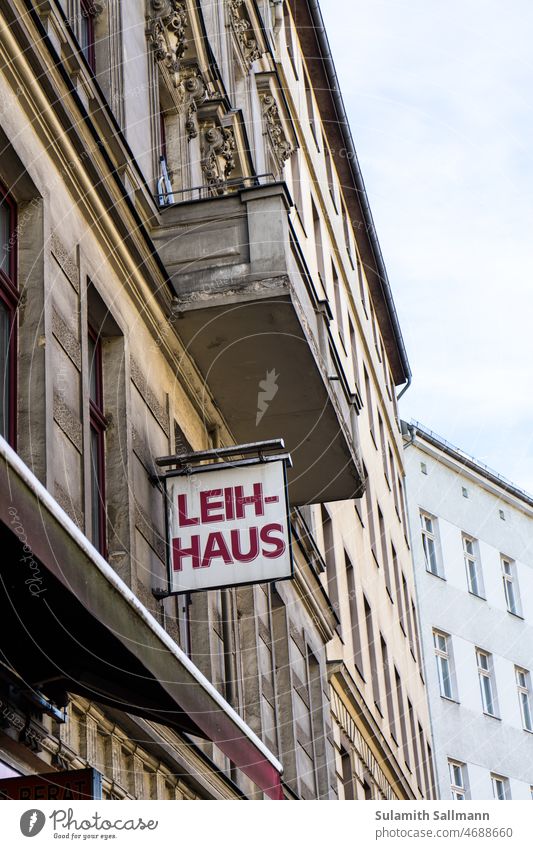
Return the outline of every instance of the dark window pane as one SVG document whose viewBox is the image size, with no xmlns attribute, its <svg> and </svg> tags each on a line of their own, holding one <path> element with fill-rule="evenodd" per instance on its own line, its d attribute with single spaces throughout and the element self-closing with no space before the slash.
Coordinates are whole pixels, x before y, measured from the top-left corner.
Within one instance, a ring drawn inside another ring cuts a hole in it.
<svg viewBox="0 0 533 849">
<path fill-rule="evenodd" d="M 10 314 L 0 301 L 0 435 L 7 439 L 9 435 L 9 404 L 10 382 L 9 370 L 10 364 L 9 350 L 10 344 Z"/>
</svg>

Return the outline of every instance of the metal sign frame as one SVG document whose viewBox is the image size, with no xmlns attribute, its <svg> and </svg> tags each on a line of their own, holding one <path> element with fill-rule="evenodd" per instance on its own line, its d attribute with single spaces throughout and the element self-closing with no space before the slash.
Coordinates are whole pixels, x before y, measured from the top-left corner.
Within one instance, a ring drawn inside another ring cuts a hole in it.
<svg viewBox="0 0 533 849">
<path fill-rule="evenodd" d="M 293 465 L 290 456 L 287 452 L 271 454 L 266 452 L 284 450 L 284 440 L 279 439 L 258 443 L 252 443 L 173 456 L 158 458 L 155 463 L 159 466 L 178 466 L 157 476 L 163 487 L 165 514 L 165 541 L 167 576 L 167 587 L 152 589 L 153 595 L 160 599 L 175 596 L 189 596 L 196 593 L 235 587 L 242 587 L 288 580 L 293 580 L 295 571 L 293 556 L 287 469 Z M 290 573 L 281 577 L 266 579 L 259 579 L 190 589 L 172 590 L 172 553 L 169 541 L 169 496 L 167 488 L 167 480 L 175 477 L 195 475 L 210 472 L 262 464 L 279 461 L 283 462 L 283 488 L 285 500 L 285 513 L 287 524 L 287 543 L 290 562 Z M 223 459 L 236 456 L 240 455 L 239 459 L 229 460 Z M 245 457 L 254 453 L 254 457 Z M 205 462 L 212 459 L 216 462 Z"/>
</svg>

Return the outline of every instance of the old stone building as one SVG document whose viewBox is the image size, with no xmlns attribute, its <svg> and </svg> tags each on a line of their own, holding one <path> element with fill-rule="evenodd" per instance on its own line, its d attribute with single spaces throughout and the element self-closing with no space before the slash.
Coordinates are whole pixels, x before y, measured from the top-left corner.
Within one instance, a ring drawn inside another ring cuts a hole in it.
<svg viewBox="0 0 533 849">
<path fill-rule="evenodd" d="M 93 766 L 102 773 L 104 796 L 116 798 L 410 798 L 433 794 L 426 697 L 419 652 L 412 569 L 404 507 L 402 450 L 395 391 L 411 379 L 407 357 L 317 2 L 138 0 L 5 0 L 1 5 L 0 158 L 2 249 L 0 260 L 0 354 L 3 377 L 1 439 L 2 641 L 0 762 L 3 776 Z M 293 580 L 167 597 L 165 507 L 156 458 L 282 437 L 293 460 L 289 481 L 295 571 Z"/>
</svg>

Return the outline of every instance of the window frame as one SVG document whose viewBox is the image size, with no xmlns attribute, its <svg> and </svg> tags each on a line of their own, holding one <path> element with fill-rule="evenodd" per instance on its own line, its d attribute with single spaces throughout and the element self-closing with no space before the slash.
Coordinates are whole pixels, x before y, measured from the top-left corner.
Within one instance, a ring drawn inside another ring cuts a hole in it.
<svg viewBox="0 0 533 849">
<path fill-rule="evenodd" d="M 1 182 L 0 185 L 0 204 L 7 208 L 9 217 L 8 226 L 8 267 L 7 274 L 0 266 L 0 302 L 6 314 L 8 329 L 8 336 L 5 354 L 7 367 L 6 371 L 7 383 L 7 389 L 3 384 L 5 375 L 0 375 L 2 382 L 1 390 L 7 407 L 7 414 L 5 425 L 0 432 L 12 447 L 16 449 L 17 367 L 17 310 L 20 299 L 17 283 L 18 273 L 17 203 Z"/>
<path fill-rule="evenodd" d="M 422 545 L 424 553 L 426 571 L 432 575 L 445 580 L 441 562 L 437 518 L 431 514 L 424 510 L 420 510 Z M 428 550 L 432 548 L 435 570 L 431 568 L 431 556 Z M 426 526 L 429 521 L 431 527 Z"/>
<path fill-rule="evenodd" d="M 506 777 L 499 774 L 491 773 L 491 781 L 494 799 L 499 801 L 511 799 L 509 783 L 509 779 Z M 503 790 L 503 799 L 496 791 L 496 785 L 500 783 Z"/>
<path fill-rule="evenodd" d="M 463 533 L 462 535 L 463 553 L 467 578 L 467 586 L 470 594 L 479 598 L 486 600 L 481 563 L 479 552 L 478 540 L 469 534 Z M 468 551 L 467 547 L 470 543 L 472 547 L 472 551 Z M 475 580 L 472 579 L 472 566 L 474 571 L 473 574 Z"/>
<path fill-rule="evenodd" d="M 519 704 L 523 730 L 533 734 L 533 716 L 531 698 L 531 680 L 529 671 L 523 667 L 515 666 L 515 674 Z M 523 676 L 523 683 L 522 683 L 519 676 Z M 525 706 L 524 703 L 524 696 L 525 698 Z"/>
<path fill-rule="evenodd" d="M 492 654 L 476 646 L 476 658 L 483 711 L 485 715 L 498 718 L 498 710 L 497 695 L 495 683 Z M 490 705 L 487 699 L 486 682 L 488 682 L 488 686 L 490 690 Z M 486 666 L 481 662 L 481 658 L 486 658 Z"/>
<path fill-rule="evenodd" d="M 453 671 L 453 658 L 451 644 L 451 635 L 438 629 L 433 629 L 433 644 L 436 661 L 440 695 L 441 697 L 452 701 L 456 701 Z M 444 639 L 444 648 L 438 645 L 438 638 Z M 449 692 L 446 692 L 446 680 L 449 685 Z M 444 675 L 443 668 L 446 665 L 446 675 Z"/>
<path fill-rule="evenodd" d="M 96 71 L 96 52 L 95 23 L 96 15 L 92 0 L 80 0 L 80 45 L 81 51 L 93 73 Z M 82 36 L 84 24 L 82 19 L 86 21 L 87 42 L 86 44 Z"/>
<path fill-rule="evenodd" d="M 522 617 L 522 612 L 520 594 L 516 567 L 516 563 L 513 559 L 501 554 L 502 579 L 504 590 L 504 594 L 506 602 L 507 612 L 515 616 Z M 514 608 L 513 610 L 510 601 L 510 595 L 512 595 L 514 603 Z M 506 571 L 506 566 L 509 566 L 509 571 Z"/>
<path fill-rule="evenodd" d="M 105 558 L 107 554 L 107 515 L 105 477 L 106 473 L 105 454 L 105 433 L 108 423 L 104 413 L 103 366 L 102 341 L 101 334 L 97 333 L 92 325 L 88 323 L 87 334 L 94 346 L 92 357 L 90 346 L 89 351 L 88 373 L 89 379 L 89 422 L 91 490 L 91 537 L 93 544 Z M 96 439 L 96 464 L 93 463 L 93 435 Z M 93 398 L 91 374 L 95 367 L 95 390 Z M 95 499 L 95 483 L 97 495 Z"/>
<path fill-rule="evenodd" d="M 468 797 L 468 784 L 467 779 L 468 775 L 466 763 L 448 757 L 448 765 L 450 781 L 450 785 L 452 800 L 457 801 L 465 801 Z M 461 782 L 459 783 L 455 781 L 456 775 L 454 772 L 457 768 L 460 774 Z"/>
</svg>

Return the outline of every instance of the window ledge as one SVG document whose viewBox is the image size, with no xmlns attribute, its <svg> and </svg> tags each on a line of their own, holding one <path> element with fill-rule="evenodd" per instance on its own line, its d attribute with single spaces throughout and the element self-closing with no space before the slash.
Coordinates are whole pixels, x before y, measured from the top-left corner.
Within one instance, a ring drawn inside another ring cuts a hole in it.
<svg viewBox="0 0 533 849">
<path fill-rule="evenodd" d="M 514 618 L 519 619 L 517 620 L 525 621 L 525 617 L 522 614 L 507 610 L 508 614 Z"/>
<path fill-rule="evenodd" d="M 441 694 L 441 699 L 442 699 L 447 702 L 449 702 L 453 704 L 460 705 L 460 701 L 457 699 L 453 697 L 449 697 Z"/>
<path fill-rule="evenodd" d="M 438 573 L 436 573 L 426 567 L 426 572 L 430 575 L 439 579 L 444 582 L 448 581 L 447 580 L 445 576 Z"/>
<path fill-rule="evenodd" d="M 487 600 L 486 596 L 475 593 L 471 590 L 469 588 L 468 593 L 471 597 L 476 598 L 482 601 L 486 602 Z"/>
<path fill-rule="evenodd" d="M 498 716 L 494 714 L 487 713 L 486 711 L 483 711 L 483 715 L 491 719 L 494 719 L 500 722 L 502 721 L 500 716 Z"/>
</svg>

